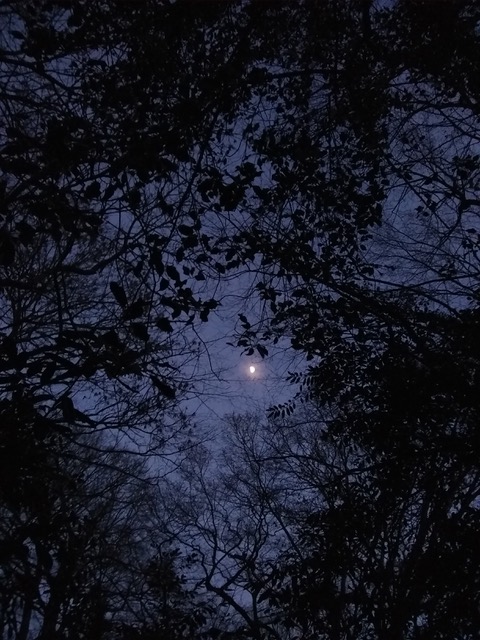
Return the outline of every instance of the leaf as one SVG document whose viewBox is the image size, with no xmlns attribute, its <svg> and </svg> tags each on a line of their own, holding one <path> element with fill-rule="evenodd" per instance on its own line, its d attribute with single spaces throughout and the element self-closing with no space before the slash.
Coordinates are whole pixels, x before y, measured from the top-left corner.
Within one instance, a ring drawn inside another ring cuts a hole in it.
<svg viewBox="0 0 480 640">
<path fill-rule="evenodd" d="M 176 393 L 175 389 L 168 385 L 168 384 L 161 380 L 156 376 L 152 374 L 151 379 L 153 384 L 165 397 L 169 399 L 173 399 L 176 397 Z"/>
<path fill-rule="evenodd" d="M 60 407 L 64 418 L 67 422 L 71 422 L 75 420 L 76 412 L 74 404 L 71 398 L 66 394 L 60 398 Z"/>
<path fill-rule="evenodd" d="M 147 327 L 144 323 L 135 322 L 130 325 L 130 329 L 133 335 L 141 340 L 147 342 L 150 338 Z"/>
<path fill-rule="evenodd" d="M 196 235 L 192 235 L 194 236 L 187 236 L 182 239 L 182 244 L 184 249 L 189 249 L 197 247 L 199 243 Z"/>
<path fill-rule="evenodd" d="M 167 318 L 161 317 L 156 320 L 156 326 L 162 331 L 169 333 L 171 333 L 173 330 L 172 326 L 170 322 Z"/>
<path fill-rule="evenodd" d="M 140 260 L 134 268 L 133 266 L 132 273 L 139 279 L 142 273 L 144 262 L 143 260 Z"/>
<path fill-rule="evenodd" d="M 89 199 L 93 198 L 97 198 L 100 196 L 101 190 L 100 183 L 97 181 L 95 181 L 90 184 L 86 188 L 84 193 L 85 197 Z"/>
<path fill-rule="evenodd" d="M 13 264 L 15 257 L 15 244 L 10 234 L 4 229 L 0 231 L 0 265 L 9 266 Z"/>
<path fill-rule="evenodd" d="M 167 265 L 166 270 L 167 275 L 173 280 L 177 281 L 175 282 L 180 282 L 180 277 L 178 272 L 176 268 L 172 265 Z"/>
<path fill-rule="evenodd" d="M 36 234 L 36 230 L 31 225 L 24 221 L 19 221 L 16 225 L 16 231 L 17 229 L 19 239 L 22 244 L 27 245 L 31 243 L 34 238 Z"/>
<path fill-rule="evenodd" d="M 257 350 L 261 357 L 263 358 L 267 356 L 268 356 L 268 349 L 262 345 L 257 345 Z"/>
<path fill-rule="evenodd" d="M 4 336 L 2 340 L 0 349 L 0 353 L 4 354 L 8 359 L 15 359 L 18 353 L 17 342 L 10 336 Z"/>
<path fill-rule="evenodd" d="M 105 190 L 104 195 L 104 200 L 108 200 L 112 197 L 116 190 L 116 184 L 112 183 L 110 183 Z"/>
<path fill-rule="evenodd" d="M 43 371 L 40 376 L 40 385 L 44 385 L 50 382 L 53 376 L 57 369 L 57 365 L 53 362 L 49 362 L 45 367 Z"/>
<path fill-rule="evenodd" d="M 129 204 L 133 211 L 137 210 L 141 202 L 141 193 L 137 188 L 133 188 L 129 193 L 127 197 L 128 204 Z"/>
<path fill-rule="evenodd" d="M 81 411 L 75 408 L 75 420 L 91 426 L 95 426 L 95 423 L 88 415 Z"/>
<path fill-rule="evenodd" d="M 173 370 L 177 370 L 177 368 L 167 362 L 159 362 L 161 363 L 157 363 L 157 367 L 168 368 Z"/>
<path fill-rule="evenodd" d="M 186 236 L 190 236 L 194 234 L 194 230 L 193 227 L 186 225 L 180 224 L 182 225 L 179 225 L 178 229 L 181 234 Z"/>
<path fill-rule="evenodd" d="M 145 306 L 145 302 L 143 299 L 139 299 L 128 306 L 125 310 L 123 314 L 123 319 L 128 320 L 135 319 L 142 316 L 144 312 Z"/>
<path fill-rule="evenodd" d="M 117 332 L 113 329 L 111 329 L 102 336 L 105 346 L 118 350 L 122 350 L 123 346 L 119 338 Z"/>
<path fill-rule="evenodd" d="M 125 291 L 121 285 L 116 282 L 111 281 L 110 284 L 110 289 L 116 300 L 122 307 L 127 307 L 128 301 Z"/>
<path fill-rule="evenodd" d="M 36 360 L 29 365 L 27 371 L 27 375 L 36 375 L 41 372 L 43 368 L 43 364 L 42 360 Z"/>
<path fill-rule="evenodd" d="M 158 240 L 154 239 L 154 245 L 151 250 L 151 254 L 149 262 L 151 266 L 153 266 L 157 272 L 161 276 L 164 271 L 163 256 L 161 252 L 157 247 L 156 244 L 158 244 Z"/>
</svg>

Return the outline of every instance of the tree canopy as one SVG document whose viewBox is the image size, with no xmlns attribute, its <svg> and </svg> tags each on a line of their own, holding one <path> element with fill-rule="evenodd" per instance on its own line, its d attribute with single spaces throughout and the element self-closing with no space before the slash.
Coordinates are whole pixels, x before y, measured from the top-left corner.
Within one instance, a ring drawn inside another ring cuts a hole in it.
<svg viewBox="0 0 480 640">
<path fill-rule="evenodd" d="M 4 638 L 72 638 L 125 638 L 152 638 L 166 633 L 203 638 L 475 638 L 478 634 L 478 397 L 479 370 L 480 8 L 476 0 L 300 0 L 296 2 L 153 0 L 131 3 L 78 0 L 6 0 L 0 3 L 0 503 L 2 513 L 0 614 Z M 198 327 L 214 319 L 229 289 L 239 298 L 237 333 L 230 338 L 241 352 L 263 358 L 279 343 L 304 357 L 305 367 L 291 372 L 292 394 L 265 416 L 233 416 L 224 442 L 214 444 L 214 466 L 181 402 L 185 392 L 195 392 Z M 135 502 L 155 474 L 165 474 L 167 456 L 176 472 L 158 482 L 152 498 Z M 156 454 L 154 467 L 135 467 L 138 454 Z M 157 545 L 144 545 L 137 537 L 158 528 Z M 85 614 L 95 600 L 99 606 L 96 622 Z M 128 602 L 129 615 L 114 617 Z M 140 520 L 129 529 L 128 512 Z M 116 525 L 127 528 L 122 544 Z M 170 575 L 168 590 L 158 573 Z M 103 565 L 113 545 L 117 554 Z"/>
</svg>

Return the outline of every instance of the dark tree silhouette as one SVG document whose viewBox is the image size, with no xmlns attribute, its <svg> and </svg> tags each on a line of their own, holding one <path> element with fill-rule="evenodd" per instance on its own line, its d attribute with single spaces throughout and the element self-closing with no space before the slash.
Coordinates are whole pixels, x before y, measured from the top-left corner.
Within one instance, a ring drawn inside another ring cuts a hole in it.
<svg viewBox="0 0 480 640">
<path fill-rule="evenodd" d="M 182 557 L 166 540 L 162 532 L 153 480 L 147 476 L 145 464 L 132 454 L 105 451 L 106 445 L 98 436 L 89 436 L 76 443 L 66 446 L 64 441 L 50 439 L 34 451 L 25 443 L 16 462 L 21 467 L 23 482 L 2 484 L 0 575 L 2 579 L 2 596 L 0 600 L 0 619 L 4 636 L 20 640 L 35 637 L 43 640 L 55 638 L 118 639 L 159 637 L 180 638 L 204 629 L 211 612 L 207 602 L 186 583 L 183 573 L 191 560 Z"/>
<path fill-rule="evenodd" d="M 142 637 L 170 634 L 236 637 L 415 638 L 474 638 L 478 633 L 478 561 L 476 549 L 478 501 L 479 136 L 479 2 L 300 0 L 296 3 L 155 1 L 132 3 L 45 0 L 0 2 L 0 452 L 3 584 L 0 595 L 5 637 Z M 309 364 L 291 374 L 292 400 L 273 408 L 267 426 L 236 418 L 229 450 L 216 480 L 200 447 L 184 477 L 178 472 L 176 491 L 188 490 L 185 502 L 165 491 L 157 499 L 169 508 L 156 523 L 174 546 L 147 552 L 134 536 L 149 528 L 126 517 L 140 486 L 123 484 L 116 471 L 82 479 L 102 458 L 88 457 L 88 438 L 96 438 L 105 455 L 120 456 L 119 447 L 158 452 L 188 429 L 179 401 L 191 374 L 195 325 L 210 320 L 230 283 L 246 303 L 239 316 L 237 346 L 265 358 L 271 345 L 288 342 Z M 181 578 L 183 558 L 204 589 L 235 613 L 214 625 Z M 127 561 L 117 522 L 138 555 Z M 302 400 L 309 408 L 304 421 L 290 418 Z M 242 271 L 248 273 L 248 296 L 243 290 Z M 128 601 L 128 617 L 114 618 Z M 112 545 L 119 551 L 109 565 Z"/>
</svg>

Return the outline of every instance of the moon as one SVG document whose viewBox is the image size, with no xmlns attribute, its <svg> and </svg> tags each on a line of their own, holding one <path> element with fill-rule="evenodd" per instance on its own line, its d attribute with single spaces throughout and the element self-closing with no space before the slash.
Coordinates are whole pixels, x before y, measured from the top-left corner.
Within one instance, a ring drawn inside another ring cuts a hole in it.
<svg viewBox="0 0 480 640">
<path fill-rule="evenodd" d="M 249 368 L 250 373 L 253 374 L 254 374 L 256 370 L 255 366 L 251 365 Z"/>
</svg>

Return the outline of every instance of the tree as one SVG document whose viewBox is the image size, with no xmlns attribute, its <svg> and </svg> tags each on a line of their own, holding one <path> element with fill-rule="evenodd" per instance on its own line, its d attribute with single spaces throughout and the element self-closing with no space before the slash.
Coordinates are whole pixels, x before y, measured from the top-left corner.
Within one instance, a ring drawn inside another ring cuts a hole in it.
<svg viewBox="0 0 480 640">
<path fill-rule="evenodd" d="M 153 479 L 148 477 L 145 464 L 132 454 L 105 451 L 106 445 L 99 436 L 90 436 L 65 447 L 65 440 L 51 440 L 32 452 L 33 447 L 17 462 L 24 465 L 24 483 L 20 484 L 2 483 L 1 557 L 2 596 L 0 602 L 0 617 L 3 636 L 19 640 L 34 637 L 39 640 L 57 638 L 119 639 L 152 637 L 167 630 L 171 639 L 199 632 L 209 617 L 208 603 L 185 582 L 181 564 L 189 564 L 166 540 L 161 529 Z"/>
<path fill-rule="evenodd" d="M 210 629 L 211 637 L 230 638 L 271 638 L 280 639 L 283 635 L 275 629 L 275 616 L 271 619 L 266 610 L 265 592 L 272 569 L 269 562 L 275 562 L 275 554 L 272 549 L 281 536 L 276 535 L 277 524 L 267 499 L 263 497 L 264 487 L 256 471 L 263 477 L 263 470 L 253 469 L 246 457 L 246 451 L 239 447 L 221 456 L 196 448 L 181 466 L 179 475 L 162 482 L 161 493 L 167 517 L 162 527 L 183 549 L 195 556 L 196 562 L 192 568 L 193 576 L 223 613 Z M 267 482 L 271 484 L 276 481 L 268 478 Z"/>
<path fill-rule="evenodd" d="M 212 147 L 219 132 L 227 126 L 238 103 L 230 85 L 217 81 L 229 66 L 240 66 L 235 36 L 246 27 L 235 19 L 235 7 L 211 7 L 186 14 L 176 5 L 155 2 L 132 8 L 94 3 L 44 2 L 36 4 L 5 2 L 0 9 L 3 24 L 0 57 L 1 108 L 0 273 L 2 359 L 1 363 L 2 473 L 5 484 L 1 503 L 7 525 L 4 531 L 5 586 L 2 607 L 5 632 L 26 638 L 31 626 L 42 637 L 105 632 L 106 616 L 127 604 L 135 609 L 125 624 L 125 635 L 164 633 L 166 614 L 183 622 L 178 634 L 202 622 L 186 606 L 180 616 L 182 594 L 189 598 L 179 578 L 171 585 L 173 604 L 158 605 L 152 573 L 161 560 L 150 557 L 141 583 L 138 557 L 122 568 L 122 541 L 114 536 L 117 517 L 125 528 L 125 541 L 141 553 L 133 532 L 128 529 L 129 504 L 117 504 L 125 487 L 116 476 L 99 479 L 100 514 L 90 514 L 89 490 L 65 464 L 65 451 L 93 444 L 85 434 L 95 431 L 107 434 L 93 445 L 107 450 L 162 451 L 172 434 L 176 441 L 189 435 L 176 399 L 184 387 L 179 365 L 195 351 L 185 331 L 198 317 L 203 323 L 218 303 L 204 287 L 205 272 L 216 265 L 216 252 L 209 235 L 203 233 L 192 193 L 195 185 L 213 172 Z M 104 567 L 101 560 L 115 543 L 120 547 L 112 565 Z M 80 468 L 83 473 L 104 463 L 96 456 Z M 122 635 L 123 627 L 108 632 Z M 98 550 L 91 539 L 100 539 Z"/>
<path fill-rule="evenodd" d="M 145 380 L 167 398 L 175 392 L 168 375 L 137 347 L 163 341 L 170 329 L 206 320 L 219 301 L 208 294 L 212 280 L 243 265 L 259 274 L 258 294 L 272 321 L 258 326 L 247 319 L 239 345 L 265 356 L 265 342 L 291 336 L 292 345 L 312 359 L 338 348 L 348 332 L 357 336 L 363 315 L 389 321 L 398 315 L 397 292 L 421 305 L 440 306 L 450 313 L 475 299 L 476 243 L 475 154 L 472 147 L 477 126 L 475 94 L 476 5 L 466 0 L 437 11 L 425 3 L 358 4 L 301 2 L 294 7 L 267 5 L 260 11 L 257 3 L 210 3 L 186 12 L 184 3 L 146 3 L 127 13 L 122 7 L 43 2 L 34 10 L 26 4 L 6 5 L 2 13 L 9 22 L 3 49 L 5 134 L 3 169 L 11 175 L 4 186 L 4 198 L 11 214 L 3 228 L 4 261 L 14 264 L 17 246 L 47 236 L 49 257 L 56 246 L 57 304 L 67 308 L 58 279 L 75 276 L 85 284 L 102 275 L 102 297 L 108 294 L 116 314 L 105 318 L 105 336 L 117 346 L 137 339 L 119 370 L 141 367 Z M 115 376 L 116 368 L 90 357 L 87 369 Z M 438 60 L 445 57 L 445 24 L 457 25 L 448 43 L 448 64 L 439 69 Z M 26 283 L 6 278 L 3 284 L 24 291 Z M 94 253 L 86 258 L 85 238 L 97 242 Z"/>
<path fill-rule="evenodd" d="M 26 3 L 5 3 L 1 10 L 5 27 L 0 61 L 3 123 L 0 257 L 4 338 L 3 387 L 7 395 L 20 383 L 42 398 L 53 385 L 61 384 L 77 419 L 104 426 L 104 416 L 79 417 L 85 406 L 76 402 L 80 392 L 90 397 L 99 387 L 107 398 L 116 397 L 117 403 L 142 406 L 142 420 L 158 423 L 158 415 L 183 387 L 183 375 L 177 370 L 183 356 L 191 358 L 192 346 L 185 332 L 197 319 L 203 323 L 218 304 L 204 284 L 209 270 L 224 269 L 216 257 L 215 240 L 204 226 L 194 193 L 200 183 L 220 174 L 215 165 L 225 163 L 221 152 L 215 158 L 214 141 L 228 129 L 249 88 L 240 83 L 240 89 L 219 78 L 231 76 L 230 66 L 243 75 L 241 48 L 246 32 L 245 17 L 237 18 L 235 5 L 210 5 L 187 12 L 172 3 L 145 3 L 132 11 L 120 6 L 45 1 L 33 7 Z M 136 423 L 139 417 L 126 413 L 123 422 Z"/>
<path fill-rule="evenodd" d="M 287 339 L 311 364 L 290 378 L 300 385 L 298 396 L 320 411 L 322 428 L 311 424 L 301 440 L 287 437 L 294 402 L 273 409 L 273 422 L 254 433 L 248 419 L 233 425 L 240 462 L 226 455 L 222 489 L 215 489 L 202 459 L 190 469 L 192 499 L 161 526 L 198 555 L 203 585 L 244 620 L 230 629 L 241 636 L 290 633 L 391 637 L 475 633 L 477 614 L 472 596 L 477 580 L 472 531 L 476 533 L 478 314 L 478 5 L 471 0 L 450 3 L 301 1 L 295 4 L 147 2 L 135 6 L 46 0 L 40 3 L 4 2 L 1 6 L 0 78 L 1 94 L 0 278 L 2 351 L 0 365 L 1 456 L 11 488 L 4 491 L 2 508 L 13 518 L 35 507 L 39 476 L 52 477 L 64 446 L 84 443 L 84 432 L 105 431 L 101 446 L 126 445 L 144 451 L 161 450 L 169 436 L 167 424 L 186 425 L 177 401 L 188 375 L 182 365 L 191 355 L 190 331 L 220 305 L 223 279 L 239 283 L 242 268 L 254 278 L 255 291 L 239 318 L 238 346 L 266 356 L 270 345 Z M 7 538 L 8 593 L 5 608 L 8 624 L 22 634 L 33 615 L 27 588 L 16 585 L 17 573 L 37 586 L 53 580 L 40 536 L 37 557 Z M 429 558 L 442 555 L 447 566 L 469 559 L 461 591 L 465 605 L 461 613 L 447 575 L 429 571 Z M 51 598 L 41 609 L 46 634 L 51 634 L 70 605 Z M 314 500 L 299 514 L 289 492 L 288 479 Z M 175 579 L 163 612 L 183 589 Z M 171 569 L 175 562 L 165 553 L 152 562 Z M 234 587 L 249 599 L 249 609 L 228 591 Z M 271 552 L 278 534 L 283 544 L 280 556 Z M 129 619 L 124 634 L 139 631 Z M 272 557 L 282 565 L 275 574 Z"/>
<path fill-rule="evenodd" d="M 251 217 L 234 238 L 241 261 L 256 255 L 259 277 L 257 288 L 264 310 L 261 324 L 256 322 L 254 311 L 242 326 L 239 344 L 250 350 L 289 336 L 293 346 L 310 358 L 340 360 L 347 341 L 360 342 L 379 335 L 379 342 L 391 323 L 415 330 L 409 316 L 419 309 L 441 310 L 462 323 L 461 309 L 477 306 L 477 163 L 474 149 L 479 127 L 474 85 L 468 73 L 476 67 L 478 6 L 468 2 L 433 4 L 402 2 L 370 8 L 368 35 L 361 27 L 363 15 L 348 3 L 304 3 L 291 10 L 296 28 L 277 43 L 269 63 L 276 71 L 266 72 L 264 106 L 261 123 L 246 132 L 246 144 L 257 152 L 255 164 L 263 176 L 241 204 Z M 281 30 L 281 10 L 271 9 L 272 23 Z M 451 38 L 444 38 L 447 23 L 456 25 Z M 447 61 L 439 72 L 438 59 Z"/>
<path fill-rule="evenodd" d="M 463 638 L 475 637 L 478 626 L 478 607 L 468 595 L 478 579 L 475 563 L 476 552 L 469 535 L 478 529 L 478 466 L 470 453 L 476 439 L 470 420 L 476 411 L 467 400 L 463 410 L 454 405 L 451 413 L 447 410 L 448 396 L 438 384 L 445 383 L 443 371 L 435 381 L 436 394 L 427 386 L 433 372 L 416 360 L 404 369 L 396 358 L 394 367 L 378 368 L 371 386 L 367 378 L 363 407 L 358 400 L 341 404 L 322 421 L 310 443 L 314 453 L 310 454 L 316 481 L 323 505 L 310 513 L 298 526 L 299 545 L 307 556 L 299 561 L 296 554 L 291 553 L 282 595 L 275 603 L 295 602 L 293 620 L 316 637 L 321 633 L 328 637 L 430 637 L 449 638 L 459 633 Z M 405 378 L 408 387 L 399 390 L 397 374 Z M 330 450 L 332 463 L 324 462 L 325 451 Z M 421 397 L 408 397 L 417 388 Z M 455 569 L 462 566 L 461 575 Z"/>
<path fill-rule="evenodd" d="M 406 405 L 403 415 L 389 399 L 391 380 L 383 370 L 384 385 L 378 384 L 377 400 L 386 401 L 376 411 L 370 402 L 361 410 L 339 406 L 329 410 L 313 402 L 289 419 L 264 422 L 256 416 L 234 416 L 227 423 L 230 442 L 219 460 L 218 453 L 209 471 L 205 458 L 192 467 L 185 467 L 184 500 L 178 504 L 182 484 L 176 484 L 177 508 L 169 507 L 169 531 L 198 555 L 206 589 L 223 601 L 229 612 L 227 628 L 241 629 L 249 638 L 453 638 L 475 638 L 480 623 L 475 587 L 479 580 L 477 542 L 480 524 L 478 515 L 479 471 L 469 422 L 443 414 L 438 398 L 430 401 L 420 416 L 416 405 Z"/>
</svg>

